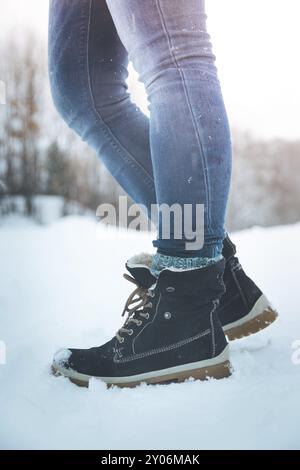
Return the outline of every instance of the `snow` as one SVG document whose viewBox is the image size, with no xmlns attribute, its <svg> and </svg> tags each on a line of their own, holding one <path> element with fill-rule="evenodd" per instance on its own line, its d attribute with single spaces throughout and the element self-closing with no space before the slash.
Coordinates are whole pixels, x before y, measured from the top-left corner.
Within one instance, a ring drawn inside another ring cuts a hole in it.
<svg viewBox="0 0 300 470">
<path fill-rule="evenodd" d="M 72 216 L 46 226 L 36 225 L 15 219 L 2 219 L 0 230 L 0 342 L 6 346 L 6 364 L 0 366 L 0 449 L 161 449 L 300 448 L 300 409 L 299 405 L 300 361 L 295 361 L 297 346 L 299 359 L 300 320 L 299 309 L 299 249 L 300 225 L 263 229 L 256 228 L 232 235 L 238 245 L 239 257 L 246 270 L 260 285 L 280 313 L 278 321 L 268 329 L 256 335 L 231 344 L 234 373 L 230 379 L 204 382 L 191 381 L 181 384 L 150 386 L 142 385 L 134 389 L 107 389 L 103 383 L 93 379 L 88 389 L 79 388 L 64 378 L 51 376 L 49 369 L 54 352 L 63 347 L 92 347 L 109 339 L 122 324 L 121 311 L 132 286 L 122 278 L 125 261 L 134 254 L 151 249 L 150 234 L 129 233 L 104 227 L 91 218 Z"/>
</svg>

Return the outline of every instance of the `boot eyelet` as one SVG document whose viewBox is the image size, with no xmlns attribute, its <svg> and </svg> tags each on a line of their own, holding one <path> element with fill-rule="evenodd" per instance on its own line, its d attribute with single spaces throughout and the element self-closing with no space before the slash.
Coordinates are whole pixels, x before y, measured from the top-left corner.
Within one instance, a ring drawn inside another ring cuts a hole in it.
<svg viewBox="0 0 300 470">
<path fill-rule="evenodd" d="M 175 291 L 175 288 L 172 286 L 170 286 L 166 288 L 166 292 L 171 293 Z"/>
<path fill-rule="evenodd" d="M 152 302 L 150 302 L 146 305 L 150 308 L 153 308 L 153 306 Z"/>
<path fill-rule="evenodd" d="M 124 337 L 122 337 L 119 341 L 120 343 L 124 343 Z"/>
<path fill-rule="evenodd" d="M 170 319 L 172 315 L 171 312 L 165 312 L 164 314 L 164 318 L 167 320 L 169 320 Z"/>
<path fill-rule="evenodd" d="M 146 319 L 148 320 L 150 317 L 149 313 L 146 313 L 145 316 Z"/>
<path fill-rule="evenodd" d="M 131 329 L 129 331 L 128 329 L 128 334 L 130 337 L 133 333 L 133 330 Z"/>
<path fill-rule="evenodd" d="M 137 324 L 137 326 L 141 326 L 143 322 L 140 320 L 139 320 Z"/>
</svg>

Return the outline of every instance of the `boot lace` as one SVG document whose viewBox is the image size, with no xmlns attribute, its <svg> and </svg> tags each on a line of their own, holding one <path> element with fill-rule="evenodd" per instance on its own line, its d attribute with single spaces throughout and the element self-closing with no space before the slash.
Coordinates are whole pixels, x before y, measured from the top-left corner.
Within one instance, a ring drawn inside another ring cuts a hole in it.
<svg viewBox="0 0 300 470">
<path fill-rule="evenodd" d="M 116 332 L 116 337 L 119 343 L 123 343 L 124 341 L 123 333 L 127 334 L 131 336 L 133 333 L 133 329 L 127 328 L 132 322 L 138 326 L 142 326 L 143 320 L 136 318 L 137 315 L 142 318 L 147 319 L 149 318 L 149 313 L 144 310 L 152 308 L 152 304 L 150 300 L 155 295 L 152 288 L 147 289 L 140 286 L 138 282 L 132 277 L 127 274 L 123 274 L 124 278 L 135 285 L 136 287 L 133 292 L 129 295 L 122 313 L 123 317 L 127 312 L 127 317 L 125 321 L 123 326 Z"/>
</svg>

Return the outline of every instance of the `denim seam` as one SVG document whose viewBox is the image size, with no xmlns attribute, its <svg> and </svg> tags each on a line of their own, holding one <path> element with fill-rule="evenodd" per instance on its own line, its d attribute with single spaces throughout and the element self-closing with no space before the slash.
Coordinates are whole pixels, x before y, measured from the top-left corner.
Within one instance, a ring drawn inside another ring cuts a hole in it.
<svg viewBox="0 0 300 470">
<path fill-rule="evenodd" d="M 205 336 L 206 336 L 211 333 L 211 329 L 207 329 L 207 330 L 201 332 L 194 336 L 190 337 L 168 346 L 166 346 L 148 351 L 142 353 L 136 354 L 122 358 L 123 359 L 117 359 L 115 354 L 113 361 L 116 363 L 124 363 L 129 362 L 140 359 L 150 356 L 155 355 L 177 349 L 184 346 Z"/>
<path fill-rule="evenodd" d="M 235 270 L 236 269 L 231 269 L 231 273 L 236 286 L 238 290 L 244 304 L 244 305 L 248 310 L 249 308 L 249 304 L 245 296 L 242 288 L 241 287 L 236 275 Z"/>
<path fill-rule="evenodd" d="M 174 64 L 180 74 L 188 105 L 191 115 L 194 127 L 195 134 L 200 148 L 203 159 L 202 165 L 203 169 L 206 192 L 207 206 L 207 215 L 208 225 L 207 229 L 211 234 L 210 207 L 210 193 L 209 180 L 207 170 L 207 162 L 204 151 L 202 142 L 200 137 L 199 132 L 195 118 L 186 84 L 184 72 L 182 68 L 180 67 L 174 54 L 172 50 L 172 42 L 164 18 L 163 11 L 161 5 L 160 0 L 155 0 L 156 5 L 159 13 L 160 18 L 167 40 L 170 54 L 173 59 Z"/>
<path fill-rule="evenodd" d="M 94 0 L 89 0 L 88 17 L 88 24 L 86 42 L 87 40 L 86 57 L 86 68 L 89 91 L 89 98 L 90 98 L 95 118 L 95 123 L 102 122 L 102 129 L 112 145 L 115 149 L 121 156 L 125 164 L 128 164 L 137 171 L 149 188 L 154 188 L 155 192 L 154 180 L 144 167 L 139 164 L 134 158 L 123 146 L 114 134 L 99 112 L 95 106 L 94 96 L 92 90 L 90 73 L 89 50 L 90 25 L 91 23 L 91 11 L 92 5 Z"/>
<path fill-rule="evenodd" d="M 219 312 L 223 310 L 223 309 L 229 305 L 234 301 L 240 298 L 240 293 L 239 293 L 237 294 L 236 294 L 225 303 L 220 304 L 219 309 L 218 307 Z"/>
</svg>

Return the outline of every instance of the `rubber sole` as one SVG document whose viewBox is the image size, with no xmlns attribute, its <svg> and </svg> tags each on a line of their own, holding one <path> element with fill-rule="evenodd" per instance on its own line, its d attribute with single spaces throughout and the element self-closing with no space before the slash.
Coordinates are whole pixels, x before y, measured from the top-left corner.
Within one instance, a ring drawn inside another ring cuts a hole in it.
<svg viewBox="0 0 300 470">
<path fill-rule="evenodd" d="M 125 377 L 94 377 L 95 379 L 100 380 L 106 383 L 108 387 L 113 386 L 131 388 L 143 383 L 152 384 L 156 384 L 179 383 L 191 378 L 198 380 L 207 380 L 211 378 L 218 379 L 229 377 L 233 371 L 229 359 L 229 346 L 227 345 L 223 352 L 218 356 L 212 359 L 197 362 L 146 373 L 142 374 Z M 78 386 L 87 387 L 92 376 L 82 374 L 70 369 L 68 369 L 56 364 L 52 364 L 52 373 L 55 375 L 63 375 L 68 378 L 72 382 Z"/>
<path fill-rule="evenodd" d="M 268 300 L 265 295 L 262 295 L 257 301 L 249 313 L 241 319 L 234 322 L 223 327 L 224 332 L 230 341 L 241 338 L 249 336 L 258 332 L 264 329 L 273 323 L 277 318 L 278 314 L 271 306 Z"/>
</svg>

